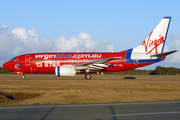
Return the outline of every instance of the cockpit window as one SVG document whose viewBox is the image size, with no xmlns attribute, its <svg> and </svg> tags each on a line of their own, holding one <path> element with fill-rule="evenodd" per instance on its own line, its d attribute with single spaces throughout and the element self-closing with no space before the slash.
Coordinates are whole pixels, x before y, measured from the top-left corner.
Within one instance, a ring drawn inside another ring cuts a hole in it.
<svg viewBox="0 0 180 120">
<path fill-rule="evenodd" d="M 13 58 L 12 61 L 18 61 L 18 58 Z"/>
</svg>

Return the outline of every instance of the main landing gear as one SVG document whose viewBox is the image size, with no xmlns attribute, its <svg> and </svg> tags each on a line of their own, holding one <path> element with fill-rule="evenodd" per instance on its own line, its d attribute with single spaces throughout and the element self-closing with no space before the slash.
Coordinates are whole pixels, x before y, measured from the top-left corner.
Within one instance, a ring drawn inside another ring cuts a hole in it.
<svg viewBox="0 0 180 120">
<path fill-rule="evenodd" d="M 86 74 L 85 77 L 88 81 L 89 80 L 91 79 L 91 75 L 90 74 Z"/>
</svg>

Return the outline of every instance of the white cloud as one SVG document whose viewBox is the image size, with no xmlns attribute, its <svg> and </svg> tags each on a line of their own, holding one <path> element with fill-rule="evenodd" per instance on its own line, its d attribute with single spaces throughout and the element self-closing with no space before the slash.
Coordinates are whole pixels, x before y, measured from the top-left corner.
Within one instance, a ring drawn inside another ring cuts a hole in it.
<svg viewBox="0 0 180 120">
<path fill-rule="evenodd" d="M 113 51 L 114 49 L 114 45 L 112 43 L 111 45 L 107 45 L 107 49 L 108 47 L 107 51 Z"/>
<path fill-rule="evenodd" d="M 41 38 L 41 40 L 39 37 L 34 27 L 28 30 L 22 27 L 20 28 L 16 28 L 11 31 L 8 31 L 8 27 L 4 24 L 0 30 L 0 65 L 1 65 L 8 60 L 18 55 L 23 54 L 35 52 L 78 52 L 76 51 L 85 52 L 95 52 L 100 51 L 98 52 L 105 51 L 109 51 L 109 52 L 114 50 L 114 45 L 112 44 L 107 40 L 100 40 L 98 41 L 92 38 L 90 34 L 83 32 L 76 36 L 72 36 L 67 39 L 63 38 L 65 37 L 60 37 L 56 39 Z"/>
<path fill-rule="evenodd" d="M 78 35 L 84 39 L 91 39 L 91 35 L 84 32 L 82 32 Z"/>
<path fill-rule="evenodd" d="M 166 52 L 170 51 L 168 46 L 166 44 L 163 51 Z"/>
<path fill-rule="evenodd" d="M 168 39 L 166 40 L 168 40 L 170 44 L 168 46 L 167 44 L 168 51 L 173 50 L 180 50 L 180 34 L 174 34 L 170 33 L 169 35 L 168 33 Z M 167 57 L 167 62 L 174 63 L 180 63 L 180 51 L 177 52 L 172 54 L 168 56 Z M 178 66 L 174 66 L 176 67 L 180 67 L 180 66 L 176 65 Z"/>
<path fill-rule="evenodd" d="M 6 28 L 8 26 L 4 25 L 3 24 L 2 28 Z"/>
<path fill-rule="evenodd" d="M 27 39 L 27 33 L 25 28 L 16 28 L 12 30 L 12 32 L 14 35 L 14 37 L 16 37 L 20 39 Z"/>
<path fill-rule="evenodd" d="M 18 54 L 22 52 L 23 51 L 22 48 L 17 46 L 17 48 L 16 46 L 12 52 L 14 54 Z"/>
<path fill-rule="evenodd" d="M 176 39 L 176 40 L 173 41 L 175 42 L 172 42 L 172 46 L 176 48 L 180 48 L 180 40 Z"/>
</svg>

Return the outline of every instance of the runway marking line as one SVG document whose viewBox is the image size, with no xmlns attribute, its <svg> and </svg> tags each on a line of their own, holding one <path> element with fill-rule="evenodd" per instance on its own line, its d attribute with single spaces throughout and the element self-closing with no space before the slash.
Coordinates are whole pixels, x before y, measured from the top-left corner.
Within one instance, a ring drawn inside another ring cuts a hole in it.
<svg viewBox="0 0 180 120">
<path fill-rule="evenodd" d="M 33 106 L 35 105 L 23 106 L 4 106 L 0 107 L 0 109 L 17 109 L 28 108 L 26 109 L 33 108 L 43 108 L 58 107 L 80 107 L 95 106 L 103 106 L 114 105 L 118 106 L 116 105 L 131 105 L 146 104 L 171 104 L 175 103 L 179 104 L 180 102 L 180 101 L 170 101 L 168 102 L 143 102 L 127 103 L 107 103 L 91 104 L 74 104 L 70 105 L 72 104 L 58 105 L 41 105 Z"/>
<path fill-rule="evenodd" d="M 171 114 L 180 113 L 180 111 L 174 111 L 172 112 L 159 112 L 145 113 L 139 113 L 125 114 L 113 114 L 112 116 L 116 117 L 115 116 L 117 117 L 118 116 L 129 116 L 142 115 L 152 115 L 165 114 Z"/>
</svg>

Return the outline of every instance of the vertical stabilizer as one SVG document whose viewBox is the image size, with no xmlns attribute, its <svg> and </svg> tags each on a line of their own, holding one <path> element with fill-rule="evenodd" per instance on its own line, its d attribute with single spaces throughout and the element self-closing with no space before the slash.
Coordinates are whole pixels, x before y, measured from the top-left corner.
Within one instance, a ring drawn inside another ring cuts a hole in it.
<svg viewBox="0 0 180 120">
<path fill-rule="evenodd" d="M 133 48 L 132 53 L 132 54 L 135 53 L 145 53 L 146 55 L 153 54 L 159 54 L 163 52 L 164 46 L 165 43 L 168 30 L 171 18 L 172 17 L 164 17 L 157 25 L 153 30 L 146 38 L 142 43 L 142 44 L 135 48 Z"/>
</svg>

